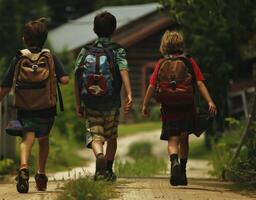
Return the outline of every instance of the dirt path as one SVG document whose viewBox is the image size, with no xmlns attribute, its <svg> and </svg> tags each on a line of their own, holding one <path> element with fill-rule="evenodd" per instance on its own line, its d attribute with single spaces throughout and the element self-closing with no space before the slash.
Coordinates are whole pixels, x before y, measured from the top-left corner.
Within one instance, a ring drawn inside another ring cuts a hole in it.
<svg viewBox="0 0 256 200">
<path fill-rule="evenodd" d="M 208 171 L 212 169 L 206 160 L 190 160 L 188 163 L 188 169 L 189 185 L 186 187 L 171 187 L 169 183 L 168 172 L 164 175 L 160 177 L 146 178 L 122 178 L 118 179 L 120 184 L 117 184 L 117 191 L 120 195 L 120 197 L 116 199 L 129 200 L 149 200 L 153 199 L 174 200 L 195 200 L 193 199 L 200 200 L 245 200 L 256 199 L 256 196 L 244 196 L 238 193 L 233 192 L 229 189 L 230 183 L 225 183 L 218 181 L 209 175 Z M 89 173 L 92 174 L 95 168 L 94 160 L 91 150 L 84 149 L 78 152 L 82 156 L 92 161 L 88 166 L 76 168 L 68 172 L 58 172 L 49 176 L 48 192 L 40 192 L 36 191 L 32 176 L 31 178 L 29 194 L 18 194 L 14 183 L 10 184 L 0 184 L 0 200 L 54 200 L 61 190 L 59 189 L 64 180 L 81 176 Z M 120 138 L 118 146 L 117 156 L 120 161 L 121 157 L 125 161 L 129 145 L 134 142 L 142 141 L 146 141 L 154 143 L 154 147 L 153 150 L 154 154 L 168 157 L 166 149 L 166 142 L 159 141 L 159 131 L 152 131 L 152 132 Z M 192 137 L 191 140 L 196 140 L 197 138 Z"/>
<path fill-rule="evenodd" d="M 220 182 L 214 179 L 201 179 L 189 178 L 189 185 L 185 187 L 172 187 L 170 186 L 168 177 L 157 177 L 155 178 L 134 178 L 124 179 L 125 183 L 118 186 L 118 191 L 120 192 L 120 196 L 119 200 L 166 200 L 249 200 L 256 199 L 256 195 L 246 196 L 234 192 L 229 189 L 230 183 Z"/>
</svg>

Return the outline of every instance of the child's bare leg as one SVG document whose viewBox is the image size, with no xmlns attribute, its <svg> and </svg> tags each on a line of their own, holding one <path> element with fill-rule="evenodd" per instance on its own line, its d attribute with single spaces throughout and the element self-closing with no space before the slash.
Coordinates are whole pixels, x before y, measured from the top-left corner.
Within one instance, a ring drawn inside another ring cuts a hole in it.
<svg viewBox="0 0 256 200">
<path fill-rule="evenodd" d="M 23 138 L 21 143 L 20 146 L 20 152 L 21 150 L 20 156 L 20 160 L 21 168 L 28 168 L 28 162 L 31 151 L 34 141 L 35 137 L 35 133 L 33 132 L 27 132 Z"/>
<path fill-rule="evenodd" d="M 39 147 L 39 151 L 38 168 L 38 173 L 41 174 L 45 174 L 45 170 L 46 162 L 48 157 L 49 151 L 49 140 L 48 136 L 46 137 L 40 138 L 38 139 Z"/>
<path fill-rule="evenodd" d="M 176 154 L 178 154 L 179 141 L 179 137 L 177 136 L 173 136 L 169 138 L 168 143 L 168 149 L 169 155 Z"/>
<path fill-rule="evenodd" d="M 92 143 L 92 147 L 95 157 L 97 157 L 97 155 L 102 154 L 103 156 L 103 142 L 100 140 L 93 140 Z"/>
</svg>

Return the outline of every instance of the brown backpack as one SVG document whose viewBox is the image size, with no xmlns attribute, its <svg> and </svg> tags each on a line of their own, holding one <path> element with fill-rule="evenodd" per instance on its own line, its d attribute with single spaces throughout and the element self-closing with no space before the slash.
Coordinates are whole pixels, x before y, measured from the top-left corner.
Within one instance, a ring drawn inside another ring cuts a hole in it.
<svg viewBox="0 0 256 200">
<path fill-rule="evenodd" d="M 188 59 L 184 56 L 174 57 L 176 56 L 172 56 L 162 60 L 157 75 L 156 79 L 155 96 L 156 101 L 162 104 L 172 105 L 183 104 L 192 104 L 194 101 L 194 84 L 193 86 L 194 78 L 194 72 L 192 67 Z"/>
<path fill-rule="evenodd" d="M 57 82 L 56 78 L 54 61 L 52 55 L 48 49 L 44 49 L 38 53 L 32 53 L 27 49 L 25 49 L 20 51 L 21 54 L 15 68 L 14 80 L 13 84 L 14 96 L 14 105 L 19 109 L 32 111 L 35 110 L 40 110 L 50 108 L 55 106 L 57 99 L 56 86 Z"/>
</svg>

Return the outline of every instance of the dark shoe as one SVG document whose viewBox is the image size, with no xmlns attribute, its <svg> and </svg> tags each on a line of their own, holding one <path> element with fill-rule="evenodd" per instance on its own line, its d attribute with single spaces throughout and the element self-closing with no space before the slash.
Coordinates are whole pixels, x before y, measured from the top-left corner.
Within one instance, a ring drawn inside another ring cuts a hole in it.
<svg viewBox="0 0 256 200">
<path fill-rule="evenodd" d="M 27 169 L 20 169 L 16 178 L 17 183 L 16 186 L 18 192 L 21 193 L 27 193 L 29 189 L 29 170 Z"/>
<path fill-rule="evenodd" d="M 35 176 L 36 186 L 37 190 L 40 191 L 45 191 L 47 188 L 48 177 L 44 174 L 38 174 L 38 172 Z"/>
<path fill-rule="evenodd" d="M 115 182 L 117 178 L 116 174 L 112 171 L 106 171 L 105 175 L 105 179 L 106 181 L 110 181 Z"/>
<path fill-rule="evenodd" d="M 188 183 L 186 173 L 186 171 L 185 171 L 181 172 L 181 173 L 179 185 L 181 185 L 186 186 Z"/>
<path fill-rule="evenodd" d="M 98 157 L 96 160 L 96 169 L 94 177 L 95 182 L 97 180 L 101 180 L 105 179 L 106 167 L 106 159 L 102 156 L 103 157 Z"/>
<path fill-rule="evenodd" d="M 181 167 L 179 163 L 177 162 L 179 161 L 174 160 L 171 165 L 171 171 L 170 184 L 174 186 L 175 186 L 179 185 L 180 181 L 181 171 Z"/>
</svg>

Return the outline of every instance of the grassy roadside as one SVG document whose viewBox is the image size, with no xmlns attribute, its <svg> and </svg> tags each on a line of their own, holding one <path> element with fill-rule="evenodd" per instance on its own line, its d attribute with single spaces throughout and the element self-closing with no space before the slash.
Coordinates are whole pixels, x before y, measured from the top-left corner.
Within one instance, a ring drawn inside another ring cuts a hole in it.
<svg viewBox="0 0 256 200">
<path fill-rule="evenodd" d="M 75 180 L 71 180 L 66 183 L 63 187 L 63 192 L 58 196 L 57 200 L 105 200 L 116 197 L 117 195 L 114 190 L 114 183 L 99 181 L 96 182 L 91 179 L 91 177 L 82 177 L 84 178 L 79 178 Z"/>
<path fill-rule="evenodd" d="M 131 124 L 120 124 L 118 130 L 119 133 L 118 133 L 120 137 L 124 137 L 125 136 L 139 134 L 137 133 L 151 131 L 161 129 L 161 122 L 159 121 L 153 121 L 151 122 L 147 122 Z"/>
<path fill-rule="evenodd" d="M 130 145 L 128 153 L 129 160 L 124 162 L 118 162 L 118 160 L 115 164 L 115 170 L 118 176 L 138 177 L 142 177 L 151 176 L 162 173 L 165 173 L 167 169 L 167 163 L 165 159 L 156 157 L 157 156 L 153 155 L 152 150 L 153 144 L 148 142 L 138 142 Z"/>
<path fill-rule="evenodd" d="M 204 137 L 200 136 L 202 137 L 198 138 L 195 140 L 190 141 L 189 148 L 189 159 L 206 160 L 211 160 L 212 156 L 212 151 L 206 147 L 204 140 Z"/>
</svg>

